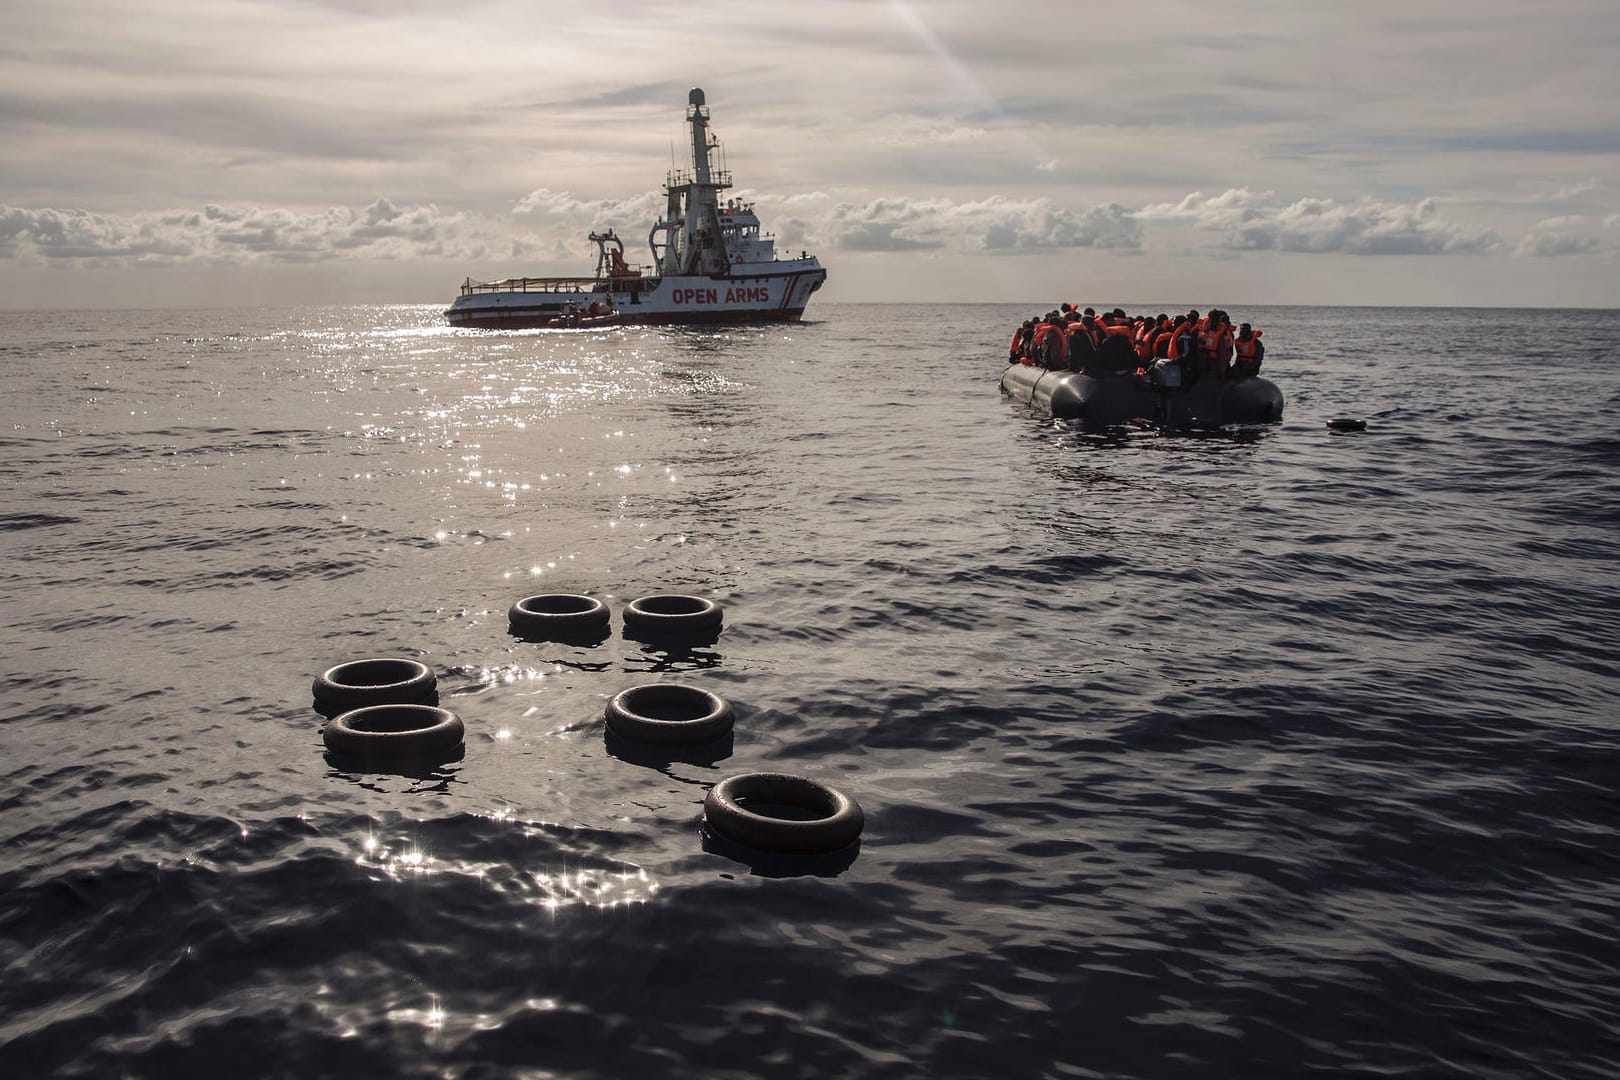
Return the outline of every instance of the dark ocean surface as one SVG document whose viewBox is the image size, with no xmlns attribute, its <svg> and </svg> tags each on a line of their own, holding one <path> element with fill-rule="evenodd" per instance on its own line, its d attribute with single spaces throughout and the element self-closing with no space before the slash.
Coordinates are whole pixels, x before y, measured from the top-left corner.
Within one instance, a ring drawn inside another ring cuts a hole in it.
<svg viewBox="0 0 1620 1080">
<path fill-rule="evenodd" d="M 1288 397 L 1279 426 L 1210 432 L 1088 431 L 1002 399 L 997 385 L 1011 328 L 1035 307 L 817 305 L 804 325 L 497 334 L 448 330 L 437 307 L 0 314 L 0 647 L 5 685 L 0 733 L 0 1075 L 7 1077 L 595 1077 L 1593 1078 L 1620 1076 L 1620 312 L 1227 308 L 1266 330 L 1267 372 Z M 438 767 L 373 773 L 325 756 L 312 677 L 346 659 L 420 657 L 469 731 L 463 757 Z M 858 851 L 800 862 L 725 849 L 700 835 L 702 797 L 720 777 L 759 769 L 803 773 L 858 798 L 868 818 Z M 738 712 L 732 744 L 686 761 L 629 753 L 604 739 L 603 706 L 625 687 L 666 679 L 713 689 Z M 655 592 L 698 592 L 725 605 L 725 630 L 713 645 L 655 648 L 619 633 L 623 604 Z M 614 635 L 596 646 L 532 643 L 508 634 L 506 608 L 537 592 L 590 592 L 614 608 Z M 1338 416 L 1365 418 L 1363 433 L 1329 431 Z"/>
</svg>

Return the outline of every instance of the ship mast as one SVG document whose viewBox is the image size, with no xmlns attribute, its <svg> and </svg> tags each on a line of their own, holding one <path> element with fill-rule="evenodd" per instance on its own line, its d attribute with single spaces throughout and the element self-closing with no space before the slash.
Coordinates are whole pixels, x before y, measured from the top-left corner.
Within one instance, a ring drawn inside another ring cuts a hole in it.
<svg viewBox="0 0 1620 1080">
<path fill-rule="evenodd" d="M 711 155 L 719 140 L 708 131 L 709 114 L 702 89 L 694 87 L 689 93 L 687 121 L 691 128 L 692 174 L 671 173 L 666 183 L 667 206 L 665 220 L 654 227 L 654 234 L 664 230 L 667 240 L 661 251 L 655 246 L 662 274 L 723 274 L 729 270 L 729 261 L 722 238 L 718 193 L 731 186 L 729 171 L 712 169 Z"/>
</svg>

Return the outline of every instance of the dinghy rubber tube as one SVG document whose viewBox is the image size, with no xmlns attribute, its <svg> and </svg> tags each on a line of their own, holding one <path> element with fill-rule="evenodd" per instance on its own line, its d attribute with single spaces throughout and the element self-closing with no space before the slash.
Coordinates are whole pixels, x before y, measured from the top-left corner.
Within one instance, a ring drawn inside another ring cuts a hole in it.
<svg viewBox="0 0 1620 1080">
<path fill-rule="evenodd" d="M 1001 389 L 1010 396 L 1048 410 L 1053 416 L 1113 424 L 1135 418 L 1176 423 L 1254 423 L 1281 420 L 1284 402 L 1281 390 L 1268 380 L 1257 377 L 1199 379 L 1189 387 L 1173 389 L 1155 387 L 1146 377 L 1132 374 L 1096 375 L 1017 364 L 1009 366 L 1001 377 Z"/>
</svg>

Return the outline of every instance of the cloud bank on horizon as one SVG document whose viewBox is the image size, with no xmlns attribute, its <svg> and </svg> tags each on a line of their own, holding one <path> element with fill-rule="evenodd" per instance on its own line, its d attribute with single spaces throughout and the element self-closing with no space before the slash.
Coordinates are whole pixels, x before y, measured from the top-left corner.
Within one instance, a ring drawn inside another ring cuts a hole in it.
<svg viewBox="0 0 1620 1080">
<path fill-rule="evenodd" d="M 1620 79 L 1612 62 L 1620 24 L 1597 0 L 1551 0 L 1531 14 L 1502 0 L 1418 6 L 1381 0 L 1318 9 L 1271 0 L 1233 0 L 1214 11 L 1186 0 L 1064 5 L 1017 0 L 991 8 L 971 0 L 832 0 L 809 10 L 715 2 L 694 22 L 648 0 L 556 21 L 511 0 L 449 8 L 416 0 L 156 1 L 136 14 L 112 0 L 80 0 L 18 12 L 0 49 L 0 285 L 29 304 L 70 276 L 93 278 L 115 303 L 129 282 L 148 300 L 180 272 L 208 269 L 216 300 L 229 301 L 232 271 L 251 269 L 302 301 L 301 268 L 389 263 L 421 298 L 446 298 L 460 278 L 588 271 L 587 230 L 615 226 L 632 249 L 661 210 L 660 169 L 683 162 L 685 88 L 703 84 L 733 173 L 783 247 L 816 251 L 831 268 L 828 299 L 1035 300 L 1106 280 L 1109 294 L 1167 298 L 1216 278 L 1235 283 L 1251 302 L 1555 303 L 1620 306 Z M 469 38 L 470 24 L 508 32 Z"/>
</svg>

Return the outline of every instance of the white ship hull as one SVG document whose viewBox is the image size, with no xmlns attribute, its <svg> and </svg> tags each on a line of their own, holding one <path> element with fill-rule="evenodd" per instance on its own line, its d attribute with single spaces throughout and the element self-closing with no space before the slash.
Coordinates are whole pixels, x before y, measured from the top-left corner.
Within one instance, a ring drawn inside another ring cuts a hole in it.
<svg viewBox="0 0 1620 1080">
<path fill-rule="evenodd" d="M 815 259 L 779 261 L 754 267 L 736 266 L 725 276 L 689 275 L 642 279 L 525 279 L 472 286 L 454 301 L 445 315 L 452 326 L 481 329 L 541 329 L 562 315 L 567 304 L 583 310 L 595 303 L 619 313 L 621 323 L 652 325 L 793 321 L 801 318 L 812 294 L 825 282 L 826 272 Z"/>
</svg>

